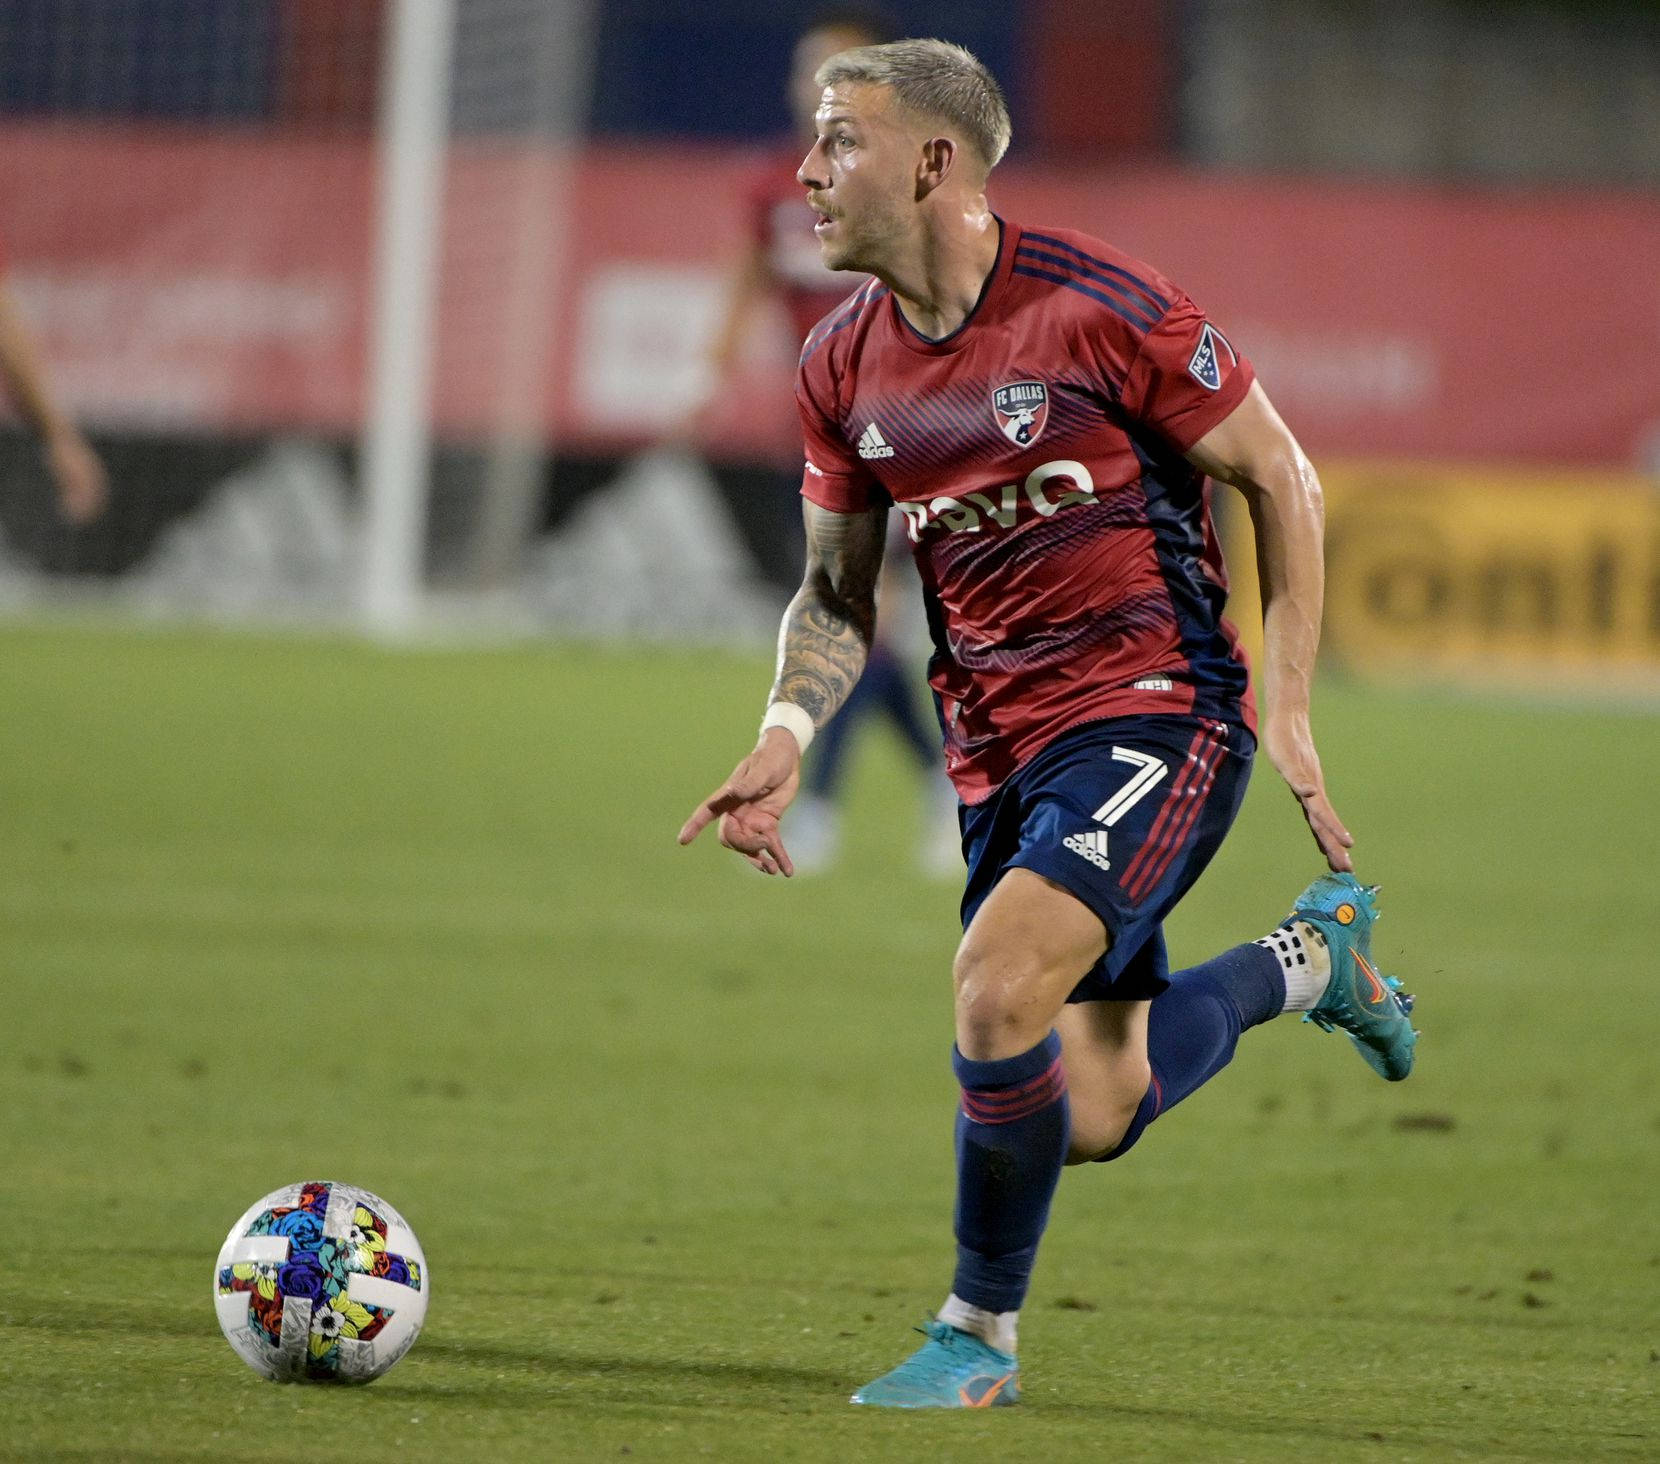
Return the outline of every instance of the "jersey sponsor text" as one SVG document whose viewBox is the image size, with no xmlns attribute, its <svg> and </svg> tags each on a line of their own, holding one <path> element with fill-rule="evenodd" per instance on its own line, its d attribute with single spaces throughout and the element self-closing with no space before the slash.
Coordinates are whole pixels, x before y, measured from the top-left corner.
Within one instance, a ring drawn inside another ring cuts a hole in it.
<svg viewBox="0 0 1660 1464">
<path fill-rule="evenodd" d="M 980 532 L 988 527 L 1011 528 L 1024 519 L 1051 516 L 1068 506 L 1097 504 L 1094 481 L 1086 465 L 1072 460 L 1057 460 L 1034 469 L 1021 484 L 1008 484 L 988 492 L 974 492 L 961 499 L 943 496 L 924 502 L 897 502 L 912 543 L 919 541 L 924 531 L 931 528 L 951 532 Z"/>
</svg>

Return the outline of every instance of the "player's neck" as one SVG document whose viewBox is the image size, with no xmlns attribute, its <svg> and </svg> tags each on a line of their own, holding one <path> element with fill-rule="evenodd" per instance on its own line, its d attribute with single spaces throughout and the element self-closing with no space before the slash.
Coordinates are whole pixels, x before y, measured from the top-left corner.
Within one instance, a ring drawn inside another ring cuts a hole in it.
<svg viewBox="0 0 1660 1464">
<path fill-rule="evenodd" d="M 909 259 L 883 276 L 907 321 L 924 336 L 938 340 L 958 330 L 973 311 L 998 260 L 1001 230 L 982 194 L 965 206 L 943 216 L 921 232 Z"/>
</svg>

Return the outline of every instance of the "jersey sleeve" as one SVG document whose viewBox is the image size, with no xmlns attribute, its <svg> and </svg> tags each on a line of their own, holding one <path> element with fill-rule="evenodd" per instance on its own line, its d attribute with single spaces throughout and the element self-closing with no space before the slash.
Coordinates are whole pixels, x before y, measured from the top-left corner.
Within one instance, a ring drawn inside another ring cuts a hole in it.
<svg viewBox="0 0 1660 1464">
<path fill-rule="evenodd" d="M 887 495 L 877 479 L 857 455 L 819 399 L 829 386 L 803 366 L 797 377 L 796 396 L 802 424 L 805 459 L 801 495 L 818 506 L 834 512 L 857 513 L 888 503 Z"/>
<path fill-rule="evenodd" d="M 1255 377 L 1252 366 L 1189 298 L 1182 294 L 1144 337 L 1124 379 L 1120 401 L 1132 417 L 1152 427 L 1184 452 L 1228 416 L 1243 399 Z"/>
</svg>

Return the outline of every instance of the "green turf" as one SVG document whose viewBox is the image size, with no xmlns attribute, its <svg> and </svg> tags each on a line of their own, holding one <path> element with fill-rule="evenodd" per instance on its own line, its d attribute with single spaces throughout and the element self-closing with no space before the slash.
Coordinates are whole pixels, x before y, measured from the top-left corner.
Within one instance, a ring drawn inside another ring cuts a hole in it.
<svg viewBox="0 0 1660 1464">
<path fill-rule="evenodd" d="M 0 1235 L 0 1457 L 937 1461 L 1660 1457 L 1660 1018 L 1652 717 L 1520 709 L 1326 688 L 1316 711 L 1334 794 L 1385 897 L 1379 955 L 1420 994 L 1420 1073 L 1399 1088 L 1379 1083 L 1339 1037 L 1287 1021 L 1248 1036 L 1234 1068 L 1152 1131 L 1131 1159 L 1065 1177 L 1023 1330 L 1026 1404 L 987 1415 L 873 1415 L 846 1406 L 848 1391 L 901 1357 L 949 1278 L 951 891 L 910 874 L 911 802 L 896 750 L 878 740 L 858 767 L 848 861 L 838 874 L 786 884 L 750 875 L 713 845 L 677 850 L 673 830 L 746 743 L 767 676 L 763 658 L 556 648 L 402 653 L 326 641 L 17 626 L 0 629 Z M 213 1258 L 230 1222 L 260 1194 L 300 1177 L 338 1177 L 384 1193 L 419 1230 L 435 1286 L 426 1334 L 394 1373 L 365 1391 L 283 1388 L 257 1381 L 219 1338 L 209 1294 Z M 1172 924 L 1178 959 L 1262 932 L 1317 866 L 1293 805 L 1264 768 L 1229 847 Z"/>
</svg>

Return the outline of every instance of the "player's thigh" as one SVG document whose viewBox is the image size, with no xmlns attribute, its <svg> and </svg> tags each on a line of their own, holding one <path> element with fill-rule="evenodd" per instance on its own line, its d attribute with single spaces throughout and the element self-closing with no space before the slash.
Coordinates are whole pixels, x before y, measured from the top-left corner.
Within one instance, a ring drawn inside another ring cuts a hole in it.
<svg viewBox="0 0 1660 1464">
<path fill-rule="evenodd" d="M 1245 785 L 1253 743 L 1249 731 L 1203 718 L 1160 716 L 1113 719 L 1064 736 L 1034 762 L 1022 786 L 1024 814 L 1018 848 L 1007 860 L 1069 891 L 1111 931 L 1111 949 L 1071 994 L 1074 1002 L 1152 1000 L 1168 983 L 1161 924 L 1204 869 L 1232 821 Z"/>
<path fill-rule="evenodd" d="M 1108 934 L 1100 918 L 1073 894 L 1030 870 L 1014 867 L 1005 872 L 972 919 L 962 939 L 954 966 L 958 1040 L 965 1055 L 986 1061 L 1023 1052 L 1048 1033 L 1072 989 L 1107 950 Z"/>
<path fill-rule="evenodd" d="M 1061 1038 L 1071 1111 L 1071 1162 L 1085 1162 L 1111 1150 L 1123 1136 L 1147 1090 L 1152 1075 L 1147 1056 L 1148 1001 L 1088 1001 L 1066 1005 L 1055 1022 Z"/>
</svg>

